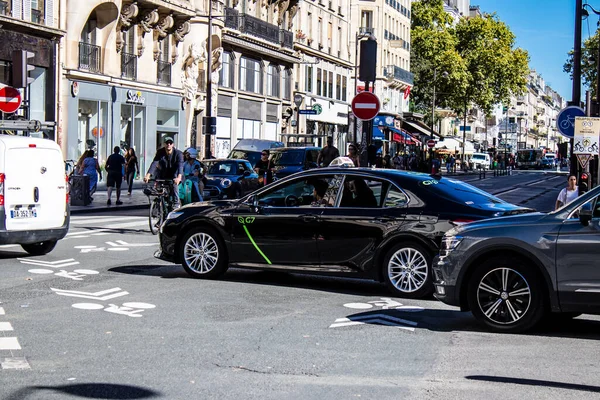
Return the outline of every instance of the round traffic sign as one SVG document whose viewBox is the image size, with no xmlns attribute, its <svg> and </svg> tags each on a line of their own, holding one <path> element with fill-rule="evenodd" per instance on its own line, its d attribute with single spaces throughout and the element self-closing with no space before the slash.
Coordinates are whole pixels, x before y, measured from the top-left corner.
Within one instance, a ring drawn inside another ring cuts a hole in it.
<svg viewBox="0 0 600 400">
<path fill-rule="evenodd" d="M 18 110 L 21 104 L 22 100 L 20 91 L 14 88 L 9 86 L 4 87 L 0 88 L 0 111 L 7 113 L 13 113 Z"/>
<path fill-rule="evenodd" d="M 433 148 L 435 146 L 436 142 L 435 140 L 431 139 L 426 142 L 428 147 L 431 148 Z"/>
<path fill-rule="evenodd" d="M 380 108 L 380 102 L 376 95 L 370 92 L 361 92 L 354 97 L 351 104 L 352 111 L 357 118 L 363 120 L 370 120 L 374 118 L 379 112 Z"/>
<path fill-rule="evenodd" d="M 582 108 L 575 106 L 570 106 L 561 110 L 557 116 L 556 121 L 556 126 L 560 133 L 564 136 L 568 138 L 574 138 L 574 133 L 575 117 L 581 117 L 585 116 L 585 112 Z"/>
</svg>

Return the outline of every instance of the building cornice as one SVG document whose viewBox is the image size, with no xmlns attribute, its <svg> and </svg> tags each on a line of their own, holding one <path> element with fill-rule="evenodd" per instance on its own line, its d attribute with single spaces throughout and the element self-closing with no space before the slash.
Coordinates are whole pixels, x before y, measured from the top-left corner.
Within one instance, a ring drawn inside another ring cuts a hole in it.
<svg viewBox="0 0 600 400">
<path fill-rule="evenodd" d="M 42 37 L 50 39 L 59 38 L 66 35 L 65 31 L 51 27 L 5 16 L 0 15 L 0 23 L 1 29 L 14 31 L 34 36 Z"/>
<path fill-rule="evenodd" d="M 311 56 L 340 65 L 347 68 L 353 68 L 354 66 L 350 61 L 344 60 L 340 58 L 335 57 L 327 53 L 321 52 L 308 46 L 298 42 L 294 43 L 295 48 L 301 53 L 307 54 L 307 55 Z"/>
<path fill-rule="evenodd" d="M 64 73 L 64 77 L 71 80 L 85 81 L 90 82 L 100 83 L 112 86 L 129 88 L 141 90 L 145 90 L 182 96 L 182 89 L 168 86 L 163 86 L 128 80 L 99 74 L 95 74 L 83 71 L 66 69 Z"/>
<path fill-rule="evenodd" d="M 286 54 L 283 49 L 266 41 L 246 35 L 240 35 L 239 37 L 233 36 L 228 32 L 224 31 L 222 38 L 223 43 L 225 43 L 267 55 L 276 59 L 284 61 L 292 64 L 300 62 L 300 58 L 292 54 Z"/>
</svg>

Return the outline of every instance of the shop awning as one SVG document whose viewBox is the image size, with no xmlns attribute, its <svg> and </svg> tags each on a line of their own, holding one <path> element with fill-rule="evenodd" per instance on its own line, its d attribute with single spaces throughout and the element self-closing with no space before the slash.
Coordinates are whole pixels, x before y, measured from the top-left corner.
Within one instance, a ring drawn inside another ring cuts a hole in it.
<svg viewBox="0 0 600 400">
<path fill-rule="evenodd" d="M 415 133 L 421 135 L 431 136 L 431 129 L 429 128 L 425 125 L 419 122 L 415 121 L 409 121 L 403 120 L 402 123 L 403 124 L 403 128 L 412 133 Z M 437 132 L 433 131 L 433 135 L 435 135 L 439 137 L 441 137 L 441 135 Z"/>
<path fill-rule="evenodd" d="M 393 128 L 389 128 L 392 132 L 392 139 L 393 141 L 405 144 L 412 145 L 419 145 L 422 143 L 416 139 L 406 131 Z"/>
</svg>

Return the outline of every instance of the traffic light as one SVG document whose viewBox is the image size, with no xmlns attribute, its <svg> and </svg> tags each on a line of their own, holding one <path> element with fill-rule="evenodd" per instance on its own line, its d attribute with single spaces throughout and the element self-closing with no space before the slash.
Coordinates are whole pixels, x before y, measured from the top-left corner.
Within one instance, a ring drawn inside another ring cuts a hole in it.
<svg viewBox="0 0 600 400">
<path fill-rule="evenodd" d="M 359 79 L 364 82 L 375 82 L 376 78 L 377 44 L 377 40 L 368 39 L 360 42 L 360 51 L 359 74 Z"/>
<path fill-rule="evenodd" d="M 29 72 L 35 69 L 34 65 L 29 64 L 35 56 L 35 53 L 24 50 L 15 50 L 12 54 L 12 86 L 16 88 L 25 88 L 34 81 L 34 78 L 29 77 Z"/>
<path fill-rule="evenodd" d="M 507 113 L 508 109 L 508 106 L 503 106 L 503 113 Z"/>
<path fill-rule="evenodd" d="M 216 117 L 203 117 L 203 131 L 204 135 L 215 135 L 216 133 Z"/>
<path fill-rule="evenodd" d="M 590 174 L 586 172 L 582 172 L 580 176 L 578 187 L 579 191 L 579 195 L 581 195 L 585 193 L 589 190 L 590 184 L 589 179 L 590 181 Z"/>
</svg>

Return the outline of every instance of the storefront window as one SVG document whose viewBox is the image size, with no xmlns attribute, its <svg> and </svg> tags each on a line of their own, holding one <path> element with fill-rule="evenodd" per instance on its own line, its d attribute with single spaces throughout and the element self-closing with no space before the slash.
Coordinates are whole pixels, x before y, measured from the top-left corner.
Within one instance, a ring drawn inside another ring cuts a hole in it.
<svg viewBox="0 0 600 400">
<path fill-rule="evenodd" d="M 146 158 L 144 151 L 144 134 L 146 126 L 145 107 L 141 106 L 127 105 L 121 105 L 121 116 L 120 131 L 119 146 L 122 150 L 123 155 L 131 146 L 135 151 L 139 161 L 141 170 L 146 170 L 145 160 Z"/>
<path fill-rule="evenodd" d="M 110 147 L 108 127 L 108 103 L 88 100 L 80 100 L 78 114 L 79 127 L 78 138 L 78 156 L 82 155 L 87 150 L 94 150 L 100 164 L 103 165 L 110 153 L 108 149 Z"/>
<path fill-rule="evenodd" d="M 157 124 L 158 126 L 178 128 L 179 124 L 179 115 L 178 111 L 162 109 L 157 109 Z"/>
<path fill-rule="evenodd" d="M 35 79 L 30 85 L 30 96 L 29 96 L 31 105 L 30 118 L 35 120 L 46 121 L 45 113 L 46 101 L 46 68 L 36 67 L 29 75 Z"/>
</svg>

